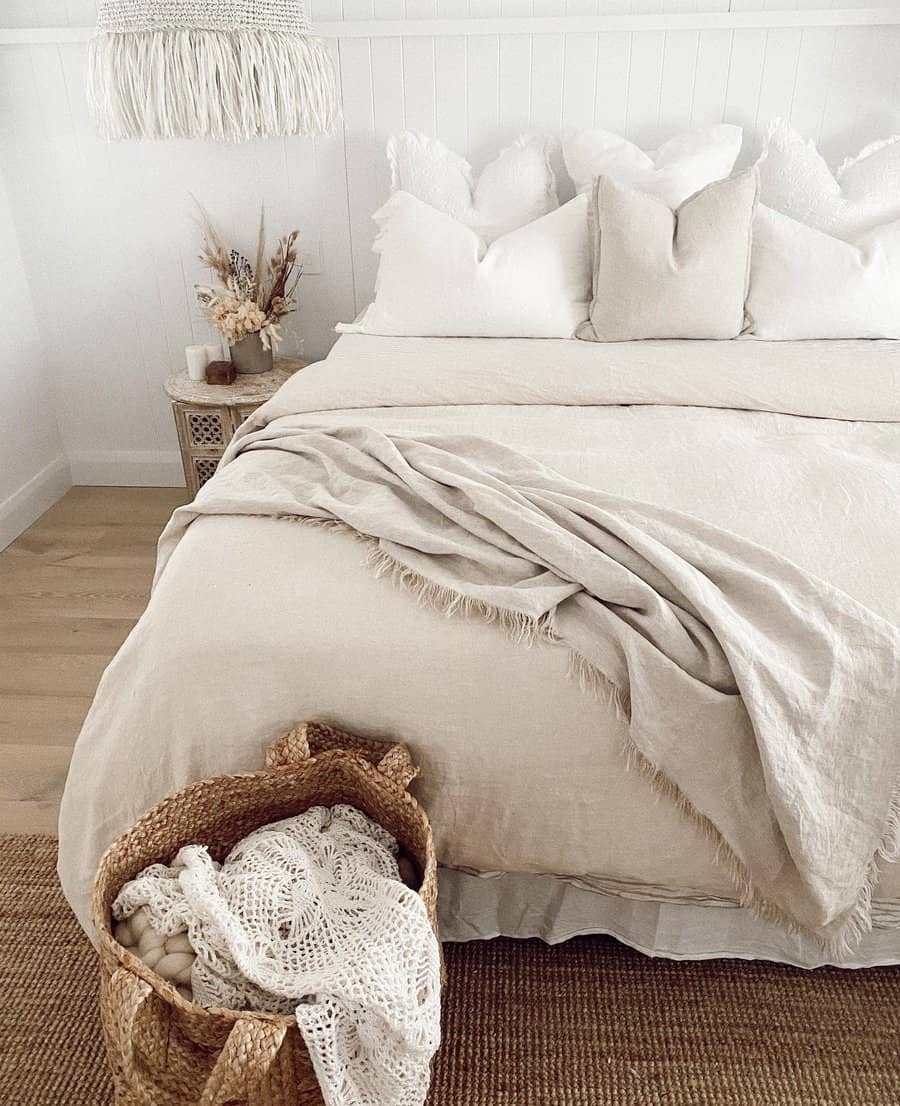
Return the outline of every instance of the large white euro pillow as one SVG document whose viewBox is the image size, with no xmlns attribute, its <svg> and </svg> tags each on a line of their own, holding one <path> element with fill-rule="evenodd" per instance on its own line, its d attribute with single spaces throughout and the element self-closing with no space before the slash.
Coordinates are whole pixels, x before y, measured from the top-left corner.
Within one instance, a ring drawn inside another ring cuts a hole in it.
<svg viewBox="0 0 900 1106">
<path fill-rule="evenodd" d="M 746 309 L 752 335 L 769 340 L 871 338 L 900 338 L 900 219 L 868 230 L 848 242 L 760 204 L 755 218 L 750 283 Z"/>
<path fill-rule="evenodd" d="M 759 161 L 761 203 L 798 221 L 848 240 L 874 227 L 900 218 L 900 136 L 869 144 L 854 157 L 848 159 L 833 173 L 812 141 L 806 141 L 785 120 L 774 120 L 769 126 L 763 153 Z"/>
<path fill-rule="evenodd" d="M 604 176 L 619 184 L 654 195 L 674 209 L 705 186 L 730 174 L 739 155 L 742 143 L 742 128 L 733 125 L 719 124 L 705 129 L 679 135 L 667 141 L 655 151 L 645 152 L 633 143 L 614 133 L 597 129 L 581 131 L 563 138 L 563 154 L 566 166 L 578 193 L 590 193 L 596 178 Z"/>
<path fill-rule="evenodd" d="M 587 229 L 587 197 L 582 196 L 489 244 L 473 230 L 406 192 L 395 192 L 374 217 L 380 229 L 373 248 L 380 256 L 375 299 L 355 324 L 338 326 L 340 331 L 399 336 L 572 338 L 576 329 L 587 317 L 591 283 L 589 239 Z"/>
<path fill-rule="evenodd" d="M 555 178 L 548 159 L 547 142 L 543 137 L 523 135 L 485 167 L 476 181 L 470 164 L 438 139 L 407 131 L 389 138 L 387 154 L 391 169 L 392 191 L 406 192 L 473 229 L 479 236 L 489 242 L 558 208 Z"/>
</svg>

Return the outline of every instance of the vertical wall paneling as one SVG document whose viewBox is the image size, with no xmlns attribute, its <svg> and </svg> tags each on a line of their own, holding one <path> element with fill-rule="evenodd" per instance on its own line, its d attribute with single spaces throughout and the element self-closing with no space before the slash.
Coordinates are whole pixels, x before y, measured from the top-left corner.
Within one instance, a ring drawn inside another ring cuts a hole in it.
<svg viewBox="0 0 900 1106">
<path fill-rule="evenodd" d="M 764 62 L 755 125 L 764 127 L 770 119 L 778 117 L 790 118 L 793 108 L 800 49 L 802 42 L 802 31 L 795 29 L 772 29 L 767 32 Z"/>
<path fill-rule="evenodd" d="M 821 139 L 821 148 L 824 155 L 833 160 L 839 160 L 849 151 L 845 149 L 845 136 L 854 130 L 863 75 L 871 59 L 870 35 L 858 33 L 858 28 L 840 28 L 836 31 L 830 78 L 825 98 Z"/>
<path fill-rule="evenodd" d="M 609 32 L 598 35 L 598 55 L 596 83 L 593 92 L 593 113 L 596 126 L 622 133 L 627 129 L 628 93 L 630 86 L 630 75 L 632 48 L 632 34 L 624 32 Z"/>
<path fill-rule="evenodd" d="M 702 127 L 721 122 L 724 118 L 732 55 L 733 33 L 728 30 L 707 29 L 700 32 L 699 37 L 694 86 L 691 121 L 692 127 Z"/>
<path fill-rule="evenodd" d="M 670 31 L 665 34 L 658 120 L 659 134 L 661 139 L 670 134 L 689 129 L 692 121 L 700 38 L 700 33 L 696 31 Z"/>
<path fill-rule="evenodd" d="M 565 128 L 604 126 L 651 148 L 676 132 L 725 120 L 747 127 L 744 163 L 758 150 L 760 131 L 774 114 L 785 115 L 835 163 L 870 141 L 900 131 L 900 28 L 892 26 L 824 26 L 555 31 L 551 33 L 404 35 L 402 25 L 386 37 L 330 39 L 342 89 L 344 121 L 338 135 L 228 146 L 194 142 L 104 144 L 92 132 L 84 98 L 85 42 L 0 45 L 0 160 L 60 418 L 63 442 L 81 475 L 145 481 L 177 473 L 177 451 L 161 380 L 181 361 L 185 343 L 211 335 L 195 303 L 194 283 L 207 278 L 197 261 L 197 232 L 190 195 L 200 197 L 231 238 L 251 249 L 258 203 L 265 199 L 270 234 L 298 226 L 311 268 L 301 285 L 302 308 L 287 330 L 289 343 L 302 334 L 308 355 L 321 357 L 333 342 L 333 324 L 352 317 L 370 298 L 377 266 L 371 215 L 386 199 L 389 177 L 383 148 L 390 133 L 405 127 L 436 135 L 480 169 L 503 146 L 528 129 L 555 135 Z M 822 8 L 822 0 L 594 0 L 311 0 L 312 16 L 323 23 L 348 20 L 509 19 L 639 13 Z M 94 0 L 5 0 L 0 27 L 86 27 L 94 17 Z M 865 6 L 865 0 L 835 0 L 834 7 Z"/>
<path fill-rule="evenodd" d="M 633 141 L 652 148 L 658 145 L 660 136 L 659 120 L 662 90 L 662 81 L 666 39 L 666 32 L 653 31 L 632 34 L 632 39 L 627 92 L 626 131 L 628 137 Z"/>
<path fill-rule="evenodd" d="M 833 28 L 809 28 L 801 31 L 801 35 L 790 123 L 803 134 L 818 140 L 821 130 L 828 84 L 830 79 L 836 32 Z"/>
<path fill-rule="evenodd" d="M 435 43 L 433 38 L 409 36 L 403 39 L 404 100 L 406 125 L 409 129 L 428 134 L 435 134 L 437 129 L 435 73 Z M 424 18 L 437 18 L 437 0 L 407 0 L 407 17 Z"/>
<path fill-rule="evenodd" d="M 566 61 L 566 34 L 547 34 L 535 36 L 532 45 L 532 83 L 530 107 L 530 124 L 533 129 L 553 133 L 560 131 L 562 120 L 564 72 Z M 534 0 L 532 13 L 536 16 L 565 15 L 565 0 Z"/>
<path fill-rule="evenodd" d="M 725 107 L 725 119 L 751 130 L 755 127 L 765 56 L 767 32 L 763 30 L 749 29 L 733 31 L 730 68 Z"/>
<path fill-rule="evenodd" d="M 875 41 L 870 34 L 865 39 L 867 45 L 865 66 L 861 76 L 856 114 L 853 125 L 854 132 L 881 136 L 893 133 L 890 129 L 895 122 L 894 112 L 897 104 L 900 78 L 900 28 L 892 26 L 882 28 L 882 35 Z M 890 95 L 885 95 L 885 89 L 892 90 Z"/>
<path fill-rule="evenodd" d="M 598 53 L 599 37 L 596 33 L 586 34 L 571 34 L 565 36 L 565 64 L 563 74 L 562 127 L 576 129 L 593 127 L 594 101 L 592 93 L 597 81 Z"/>
<path fill-rule="evenodd" d="M 468 149 L 468 99 L 467 52 L 465 36 L 451 36 L 435 39 L 435 93 L 437 124 L 437 133 L 450 147 L 461 153 L 466 153 Z M 443 18 L 460 18 L 468 15 L 468 0 L 438 0 L 438 17 Z"/>
<path fill-rule="evenodd" d="M 527 130 L 530 124 L 532 88 L 532 35 L 503 35 L 499 44 L 499 124 L 498 139 L 503 144 L 508 143 L 514 136 Z M 532 0 L 501 0 L 501 15 L 511 18 L 532 15 Z"/>
<path fill-rule="evenodd" d="M 499 35 L 478 35 L 467 38 L 467 153 L 478 169 L 497 152 L 492 148 L 497 144 L 500 113 L 500 70 Z M 478 18 L 492 18 L 501 15 L 499 0 L 469 0 L 469 15 Z"/>
<path fill-rule="evenodd" d="M 379 204 L 374 178 L 379 167 L 375 165 L 373 92 L 369 41 L 361 40 L 341 40 L 339 47 L 342 82 L 344 126 L 346 138 L 348 213 L 354 277 L 354 310 L 358 312 L 364 304 L 366 288 L 374 278 L 374 262 L 370 255 L 366 221 Z"/>
</svg>

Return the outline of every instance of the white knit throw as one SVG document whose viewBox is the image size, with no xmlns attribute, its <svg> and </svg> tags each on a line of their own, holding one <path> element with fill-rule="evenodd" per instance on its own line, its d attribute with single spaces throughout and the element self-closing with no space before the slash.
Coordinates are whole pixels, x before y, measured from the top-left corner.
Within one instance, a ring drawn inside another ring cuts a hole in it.
<svg viewBox="0 0 900 1106">
<path fill-rule="evenodd" d="M 102 134 L 111 139 L 197 137 L 237 142 L 260 136 L 319 133 L 333 130 L 339 117 L 337 88 L 332 59 L 320 40 L 311 36 L 304 0 L 100 0 L 96 34 L 91 42 L 88 91 L 94 120 Z"/>
<path fill-rule="evenodd" d="M 343 806 L 312 808 L 301 815 L 260 828 L 238 843 L 220 866 L 201 845 L 182 848 L 171 866 L 152 865 L 123 887 L 112 908 L 114 917 L 124 919 L 146 905 L 152 927 L 167 937 L 186 929 L 196 955 L 192 973 L 194 1000 L 202 1005 L 295 1014 L 321 1087 L 326 1106 L 422 1106 L 428 1091 L 431 1059 L 440 1042 L 440 950 L 421 897 L 400 881 L 394 838 L 358 810 Z"/>
</svg>

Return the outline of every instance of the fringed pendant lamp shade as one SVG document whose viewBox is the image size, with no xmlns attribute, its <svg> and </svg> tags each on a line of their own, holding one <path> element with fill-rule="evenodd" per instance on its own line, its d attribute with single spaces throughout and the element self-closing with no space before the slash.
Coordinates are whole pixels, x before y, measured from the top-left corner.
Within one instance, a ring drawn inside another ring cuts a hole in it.
<svg viewBox="0 0 900 1106">
<path fill-rule="evenodd" d="M 235 142 L 266 136 L 319 133 L 333 131 L 339 116 L 333 63 L 321 40 L 312 36 L 303 0 L 100 0 L 97 30 L 90 47 L 89 98 L 99 131 L 109 139 L 189 137 Z"/>
</svg>

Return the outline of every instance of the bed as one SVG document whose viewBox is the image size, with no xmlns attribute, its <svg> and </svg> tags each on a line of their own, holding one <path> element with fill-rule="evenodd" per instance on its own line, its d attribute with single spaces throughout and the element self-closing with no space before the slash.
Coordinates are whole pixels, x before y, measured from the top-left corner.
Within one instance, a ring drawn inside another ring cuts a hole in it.
<svg viewBox="0 0 900 1106">
<path fill-rule="evenodd" d="M 368 570 L 363 548 L 349 535 L 278 518 L 223 514 L 193 521 L 177 543 L 166 543 L 150 606 L 106 672 L 76 747 L 62 805 L 59 870 L 66 896 L 86 928 L 90 883 L 100 855 L 113 838 L 156 800 L 194 778 L 260 766 L 265 743 L 297 720 L 316 718 L 363 734 L 396 736 L 409 744 L 423 771 L 414 788 L 432 819 L 441 864 L 440 919 L 444 940 L 506 936 L 560 941 L 581 933 L 607 932 L 644 952 L 672 957 L 759 957 L 806 966 L 833 960 L 812 942 L 743 910 L 710 842 L 624 763 L 622 721 L 611 705 L 587 694 L 568 676 L 565 652 L 543 641 L 526 648 L 478 617 L 446 617 Z M 900 358 L 893 342 L 628 342 L 609 345 L 559 340 L 385 338 L 346 333 L 325 360 L 298 373 L 240 432 L 243 437 L 300 414 L 319 426 L 371 425 L 392 433 L 454 432 L 499 441 L 584 484 L 685 512 L 774 551 L 845 592 L 894 625 L 900 625 Z M 885 864 L 875 891 L 871 931 L 841 963 L 848 966 L 900 963 L 900 864 Z M 265 483 L 291 457 L 262 448 L 225 462 L 248 485 Z"/>
</svg>

